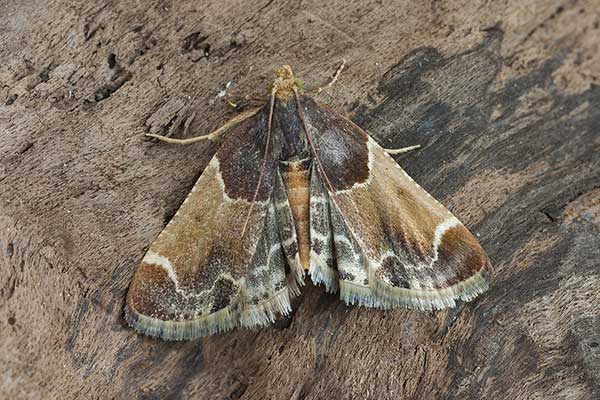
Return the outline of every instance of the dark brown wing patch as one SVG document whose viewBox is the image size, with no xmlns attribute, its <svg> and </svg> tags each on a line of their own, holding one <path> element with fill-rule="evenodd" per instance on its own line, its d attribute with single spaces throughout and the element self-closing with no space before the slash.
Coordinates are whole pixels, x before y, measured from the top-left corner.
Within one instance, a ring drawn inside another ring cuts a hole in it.
<svg viewBox="0 0 600 400">
<path fill-rule="evenodd" d="M 332 189 L 337 191 L 350 189 L 355 184 L 365 182 L 369 176 L 369 163 L 367 147 L 368 137 L 354 129 L 354 125 L 349 121 L 338 114 L 324 107 L 319 107 L 310 97 L 302 97 L 305 113 L 310 113 L 310 123 L 308 127 L 312 130 L 313 143 L 318 154 L 328 155 L 320 158 L 321 165 L 325 171 L 336 171 L 328 175 L 328 182 L 323 182 L 326 186 L 330 183 Z"/>
<path fill-rule="evenodd" d="M 266 110 L 243 122 L 238 127 L 224 142 L 222 148 L 227 150 L 218 153 L 220 169 L 224 191 L 230 199 L 241 199 L 252 202 L 257 185 L 258 176 L 264 156 L 265 142 L 266 138 L 267 114 Z M 273 175 L 264 175 L 256 201 L 267 201 L 273 186 Z M 274 168 L 275 160 L 271 160 L 270 168 Z"/>
</svg>

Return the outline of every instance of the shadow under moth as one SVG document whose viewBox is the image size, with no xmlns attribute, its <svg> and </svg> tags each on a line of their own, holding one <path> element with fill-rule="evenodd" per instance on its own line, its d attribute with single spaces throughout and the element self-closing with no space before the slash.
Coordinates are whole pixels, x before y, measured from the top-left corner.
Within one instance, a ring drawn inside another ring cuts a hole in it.
<svg viewBox="0 0 600 400">
<path fill-rule="evenodd" d="M 148 249 L 129 287 L 125 310 L 126 321 L 139 332 L 167 340 L 191 339 L 239 327 L 251 328 L 268 325 L 279 316 L 291 313 L 290 299 L 299 295 L 307 271 L 314 284 L 323 284 L 328 292 L 338 292 L 341 299 L 348 304 L 385 309 L 400 307 L 427 310 L 454 307 L 457 299 L 469 301 L 488 288 L 484 275 L 490 270 L 489 260 L 479 243 L 460 221 L 411 179 L 392 157 L 363 130 L 348 119 L 303 93 L 301 81 L 294 76 L 288 65 L 277 69 L 268 104 L 242 113 L 212 134 L 188 139 L 158 138 L 168 142 L 186 144 L 225 135 L 222 144 L 175 215 Z"/>
</svg>

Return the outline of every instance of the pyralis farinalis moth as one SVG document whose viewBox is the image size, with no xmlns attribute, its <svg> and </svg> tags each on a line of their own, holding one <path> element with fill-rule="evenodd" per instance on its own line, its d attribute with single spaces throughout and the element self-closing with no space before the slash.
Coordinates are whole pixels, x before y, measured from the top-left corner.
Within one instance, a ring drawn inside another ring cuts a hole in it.
<svg viewBox="0 0 600 400">
<path fill-rule="evenodd" d="M 328 292 L 339 292 L 340 298 L 348 304 L 385 309 L 400 307 L 428 310 L 453 307 L 457 299 L 469 301 L 488 288 L 484 275 L 490 268 L 489 260 L 476 239 L 452 214 L 412 180 L 387 152 L 362 129 L 343 116 L 303 94 L 301 84 L 287 65 L 277 70 L 269 103 L 241 114 L 211 135 L 182 140 L 160 137 L 167 142 L 188 143 L 224 135 L 224 141 L 175 215 L 150 247 L 136 272 L 128 292 L 125 314 L 128 322 L 139 332 L 169 340 L 190 339 L 235 328 L 264 326 L 273 322 L 278 314 L 287 315 L 291 310 L 290 299 L 299 294 L 307 270 L 314 284 L 323 284 Z"/>
</svg>

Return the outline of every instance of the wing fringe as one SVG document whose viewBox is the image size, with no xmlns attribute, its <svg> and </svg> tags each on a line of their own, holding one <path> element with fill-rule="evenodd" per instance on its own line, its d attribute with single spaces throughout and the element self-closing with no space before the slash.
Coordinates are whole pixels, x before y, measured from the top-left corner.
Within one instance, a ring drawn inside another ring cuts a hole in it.
<svg viewBox="0 0 600 400">
<path fill-rule="evenodd" d="M 452 286 L 441 289 L 423 289 L 419 290 L 393 287 L 374 277 L 370 277 L 369 282 L 373 282 L 372 286 L 360 286 L 347 281 L 340 281 L 340 298 L 348 304 L 382 309 L 401 308 L 416 309 L 424 311 L 439 310 L 456 306 L 456 300 L 470 301 L 487 290 L 489 286 L 486 280 L 487 267 L 472 276 Z"/>
<path fill-rule="evenodd" d="M 235 311 L 231 305 L 208 315 L 190 320 L 172 321 L 150 317 L 139 313 L 128 306 L 125 307 L 125 319 L 137 332 L 147 335 L 173 341 L 188 340 L 231 330 L 238 327 L 248 328 L 263 327 L 275 322 L 277 315 L 287 316 L 292 312 L 291 299 L 296 297 L 297 293 L 286 286 L 269 298 L 253 306 L 247 307 L 240 311 Z"/>
<path fill-rule="evenodd" d="M 311 251 L 310 256 L 311 260 L 309 272 L 312 281 L 314 285 L 324 284 L 326 292 L 331 293 L 335 293 L 339 290 L 338 279 L 339 281 L 338 271 L 330 268 L 320 255 L 313 251 Z"/>
</svg>

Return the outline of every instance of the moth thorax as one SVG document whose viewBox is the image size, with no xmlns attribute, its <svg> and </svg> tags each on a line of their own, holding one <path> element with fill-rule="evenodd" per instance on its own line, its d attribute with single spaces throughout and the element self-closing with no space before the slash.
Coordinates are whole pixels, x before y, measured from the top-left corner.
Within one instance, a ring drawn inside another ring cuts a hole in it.
<svg viewBox="0 0 600 400">
<path fill-rule="evenodd" d="M 294 222 L 297 237 L 298 251 L 300 262 L 303 268 L 308 270 L 310 265 L 310 181 L 311 159 L 307 158 L 302 160 L 282 162 L 280 163 L 282 176 L 285 186 Z"/>
<path fill-rule="evenodd" d="M 281 144 L 281 152 L 278 157 L 283 161 L 306 159 L 310 154 L 305 132 L 303 128 L 302 122 L 298 114 L 297 109 L 296 99 L 290 98 L 288 99 L 280 99 L 276 100 L 274 110 L 274 116 L 275 124 L 273 133 Z"/>
</svg>

